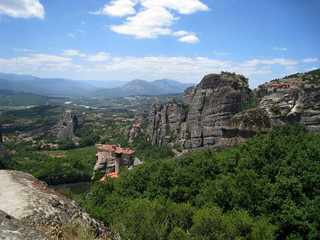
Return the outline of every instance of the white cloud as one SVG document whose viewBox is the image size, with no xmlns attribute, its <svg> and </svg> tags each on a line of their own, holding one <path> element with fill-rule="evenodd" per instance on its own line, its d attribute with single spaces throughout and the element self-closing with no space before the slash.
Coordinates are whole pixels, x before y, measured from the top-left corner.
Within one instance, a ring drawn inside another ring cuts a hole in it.
<svg viewBox="0 0 320 240">
<path fill-rule="evenodd" d="M 75 38 L 75 35 L 70 33 L 71 34 L 68 34 L 69 37 L 74 38 Z"/>
<path fill-rule="evenodd" d="M 85 30 L 80 29 L 76 29 L 76 31 L 81 33 L 85 33 Z"/>
<path fill-rule="evenodd" d="M 42 19 L 44 19 L 45 12 L 43 6 L 39 1 L 40 0 L 3 0 L 1 1 L 0 2 L 0 14 L 8 15 L 15 18 L 29 18 L 34 17 Z"/>
<path fill-rule="evenodd" d="M 319 60 L 316 58 L 305 58 L 301 60 L 302 62 L 307 63 L 316 62 Z"/>
<path fill-rule="evenodd" d="M 98 11 L 99 14 L 103 14 L 115 17 L 121 17 L 134 14 L 136 13 L 134 7 L 137 3 L 136 1 L 130 0 L 115 0 L 110 3 L 111 4 L 106 4 L 102 10 Z"/>
<path fill-rule="evenodd" d="M 163 8 L 159 7 L 157 8 L 147 9 L 143 11 L 139 12 L 139 13 L 132 17 L 128 17 L 126 22 L 121 25 L 114 25 L 110 26 L 111 30 L 121 34 L 132 35 L 138 38 L 155 38 L 159 35 L 168 35 L 172 33 L 171 29 L 169 28 L 177 18 L 174 17 L 170 12 Z"/>
<path fill-rule="evenodd" d="M 289 50 L 285 47 L 280 47 L 282 48 L 276 47 L 271 48 L 274 50 L 282 51 L 286 51 Z"/>
<path fill-rule="evenodd" d="M 12 72 L 24 74 L 30 74 L 49 77 L 57 76 L 57 71 L 60 76 L 66 78 L 71 76 L 75 79 L 89 79 L 106 80 L 106 75 L 110 79 L 129 79 L 139 78 L 149 80 L 167 78 L 184 82 L 196 82 L 201 80 L 204 75 L 211 73 L 219 73 L 222 71 L 226 71 L 239 73 L 251 78 L 255 76 L 259 80 L 251 84 L 258 86 L 264 82 L 274 78 L 279 75 L 285 76 L 298 70 L 297 61 L 290 59 L 281 58 L 267 59 L 250 59 L 240 62 L 203 57 L 174 57 L 160 56 L 138 57 L 124 57 L 112 56 L 108 53 L 102 52 L 90 55 L 85 55 L 78 50 L 66 49 L 58 56 L 46 54 L 29 54 L 26 56 L 8 59 L 0 59 L 0 72 Z"/>
<path fill-rule="evenodd" d="M 4 72 L 8 72 L 32 74 L 36 74 L 39 72 L 65 72 L 69 71 L 75 67 L 72 63 L 72 59 L 70 58 L 57 56 L 53 55 L 43 54 L 30 54 L 27 56 L 20 57 L 8 59 L 0 59 L 0 71 Z"/>
<path fill-rule="evenodd" d="M 184 36 L 190 34 L 190 33 L 186 31 L 180 30 L 181 31 L 173 32 L 172 35 L 175 36 Z"/>
<path fill-rule="evenodd" d="M 80 52 L 81 51 L 77 50 L 67 49 L 69 50 L 64 50 L 62 54 L 62 55 L 69 56 L 76 56 L 80 54 Z"/>
<path fill-rule="evenodd" d="M 218 56 L 227 56 L 231 53 L 223 52 L 218 52 L 214 51 L 214 54 Z"/>
<path fill-rule="evenodd" d="M 175 10 L 182 14 L 190 14 L 194 13 L 198 11 L 208 11 L 209 9 L 207 6 L 198 0 L 141 0 L 141 4 L 145 7 L 149 8 L 160 7 L 168 8 L 174 10 Z"/>
<path fill-rule="evenodd" d="M 15 48 L 12 50 L 20 52 L 33 52 L 33 50 L 27 49 L 23 49 Z"/>
<path fill-rule="evenodd" d="M 156 38 L 160 35 L 170 35 L 178 37 L 192 34 L 188 32 L 180 30 L 174 32 L 171 28 L 174 23 L 180 18 L 175 16 L 174 11 L 180 14 L 191 14 L 200 11 L 206 11 L 210 9 L 199 0 L 113 0 L 102 9 L 96 12 L 92 12 L 92 14 L 105 14 L 111 16 L 121 17 L 129 15 L 133 15 L 126 18 L 122 24 L 107 26 L 113 31 L 122 34 L 134 36 L 139 39 L 144 38 Z M 190 36 L 185 38 L 180 38 L 179 41 L 190 43 L 194 43 L 200 41 L 194 36 Z M 138 3 L 140 7 L 138 13 L 134 8 Z"/>
<path fill-rule="evenodd" d="M 276 59 L 265 60 L 261 60 L 260 63 L 263 64 L 279 64 L 284 66 L 293 65 L 297 65 L 298 63 L 298 61 L 294 60 L 287 59 L 283 58 L 274 58 Z"/>
<path fill-rule="evenodd" d="M 247 67 L 251 66 L 255 66 L 259 64 L 264 64 L 271 65 L 278 64 L 283 66 L 296 65 L 298 64 L 298 61 L 294 60 L 287 59 L 283 58 L 275 58 L 273 59 L 254 59 L 246 61 L 244 61 L 241 65 L 241 66 L 245 66 Z"/>
<path fill-rule="evenodd" d="M 105 61 L 109 59 L 110 58 L 110 54 L 108 53 L 103 52 L 99 52 L 99 53 L 93 55 L 89 55 L 86 59 L 88 61 L 94 61 L 92 62 L 99 61 Z"/>
<path fill-rule="evenodd" d="M 196 36 L 192 35 L 189 35 L 185 36 L 179 39 L 180 42 L 183 42 L 193 44 L 199 42 L 199 40 Z"/>
</svg>

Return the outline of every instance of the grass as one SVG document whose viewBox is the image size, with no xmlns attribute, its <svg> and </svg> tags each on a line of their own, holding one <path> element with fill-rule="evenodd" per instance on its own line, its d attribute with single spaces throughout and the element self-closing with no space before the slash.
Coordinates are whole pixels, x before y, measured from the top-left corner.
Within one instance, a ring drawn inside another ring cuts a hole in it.
<svg viewBox="0 0 320 240">
<path fill-rule="evenodd" d="M 68 150 L 60 150 L 44 152 L 42 151 L 38 151 L 39 153 L 52 157 L 59 158 L 63 157 L 74 158 L 92 158 L 97 152 L 97 147 L 95 146 L 89 146 L 87 147 L 79 148 Z"/>
</svg>

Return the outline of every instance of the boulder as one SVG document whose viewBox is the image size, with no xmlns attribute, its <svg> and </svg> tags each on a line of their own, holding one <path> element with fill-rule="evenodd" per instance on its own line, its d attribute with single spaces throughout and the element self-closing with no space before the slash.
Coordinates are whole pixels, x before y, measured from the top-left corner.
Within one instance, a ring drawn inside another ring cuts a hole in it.
<svg viewBox="0 0 320 240">
<path fill-rule="evenodd" d="M 61 229 L 65 226 L 76 225 L 81 225 L 92 229 L 96 236 L 106 239 L 110 239 L 111 235 L 110 231 L 101 223 L 91 217 L 81 209 L 77 203 L 63 196 L 49 188 L 47 186 L 44 182 L 38 180 L 29 174 L 21 171 L 5 170 L 0 170 L 0 210 L 6 213 L 25 224 L 51 237 L 55 238 L 61 233 Z"/>
<path fill-rule="evenodd" d="M 43 233 L 38 231 L 34 228 L 29 226 L 21 221 L 16 219 L 8 214 L 0 210 L 0 239 L 22 240 L 51 240 L 53 239 L 49 237 Z"/>
</svg>

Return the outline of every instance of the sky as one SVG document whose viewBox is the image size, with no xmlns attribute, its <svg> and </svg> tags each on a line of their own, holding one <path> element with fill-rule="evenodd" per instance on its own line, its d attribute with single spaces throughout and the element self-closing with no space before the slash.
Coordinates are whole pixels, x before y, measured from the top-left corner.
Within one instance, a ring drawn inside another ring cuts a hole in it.
<svg viewBox="0 0 320 240">
<path fill-rule="evenodd" d="M 299 72 L 306 72 L 320 67 L 320 0 L 0 0 L 0 72 L 32 75 L 49 78 L 65 78 L 77 80 L 104 80 L 129 81 L 135 79 L 151 81 L 164 78 L 186 83 L 199 83 L 206 74 L 227 71 L 245 75 L 249 80 L 250 87 L 254 88 L 265 82 Z"/>
</svg>

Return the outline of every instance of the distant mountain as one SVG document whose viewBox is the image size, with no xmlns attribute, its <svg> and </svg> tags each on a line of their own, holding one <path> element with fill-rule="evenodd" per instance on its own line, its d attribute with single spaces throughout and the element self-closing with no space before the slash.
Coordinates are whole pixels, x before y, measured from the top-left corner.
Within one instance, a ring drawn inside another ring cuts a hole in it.
<svg viewBox="0 0 320 240">
<path fill-rule="evenodd" d="M 18 81 L 31 80 L 37 78 L 37 77 L 30 75 L 24 75 L 12 74 L 0 73 L 0 77 L 1 79 L 5 79 L 13 81 Z"/>
<path fill-rule="evenodd" d="M 34 94 L 49 95 L 72 95 L 95 90 L 95 89 L 100 88 L 112 88 L 120 86 L 128 83 L 124 81 L 107 81 L 85 80 L 82 81 L 78 80 L 74 80 L 59 78 L 40 78 L 35 76 L 29 75 L 22 75 L 12 74 L 0 73 L 0 88 L 9 90 L 29 92 Z"/>
<path fill-rule="evenodd" d="M 113 88 L 121 86 L 129 82 L 127 81 L 107 81 L 89 80 L 80 80 L 76 82 L 83 83 L 84 83 L 88 85 L 92 86 L 96 88 Z"/>
<path fill-rule="evenodd" d="M 157 95 L 175 93 L 181 93 L 188 87 L 196 85 L 194 84 L 186 84 L 171 80 L 165 79 L 160 80 L 156 80 L 152 82 L 144 81 L 146 80 L 135 79 L 126 84 L 122 86 L 110 89 L 100 89 L 92 91 L 87 94 L 92 97 L 118 97 L 138 95 Z"/>
<path fill-rule="evenodd" d="M 121 81 L 107 81 L 85 80 L 73 80 L 61 78 L 40 78 L 35 76 L 0 73 L 0 89 L 5 89 L 15 91 L 27 92 L 40 95 L 76 95 L 81 94 L 82 96 L 99 97 L 120 97 L 134 95 L 157 95 L 175 93 L 181 93 L 188 87 L 196 84 L 185 84 L 175 81 L 167 79 L 163 79 L 150 82 L 138 79 L 129 82 Z"/>
<path fill-rule="evenodd" d="M 22 91 L 31 93 L 36 94 L 49 94 L 50 90 L 48 89 L 44 89 L 40 87 L 30 84 L 23 82 L 11 80 L 3 79 L 0 78 L 0 89 L 3 89 L 15 91 Z"/>
<path fill-rule="evenodd" d="M 51 100 L 56 98 L 40 95 L 24 92 L 16 91 L 5 89 L 0 89 L 0 106 L 20 106 L 39 105 L 43 105 L 50 101 Z"/>
</svg>

